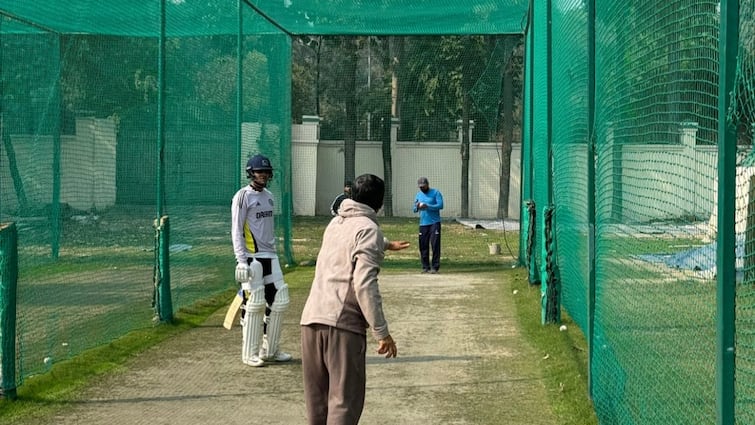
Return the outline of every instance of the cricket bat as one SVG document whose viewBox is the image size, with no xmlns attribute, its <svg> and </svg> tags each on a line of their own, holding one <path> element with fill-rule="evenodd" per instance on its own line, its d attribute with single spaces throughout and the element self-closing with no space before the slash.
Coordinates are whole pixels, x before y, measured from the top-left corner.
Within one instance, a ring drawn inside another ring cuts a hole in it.
<svg viewBox="0 0 755 425">
<path fill-rule="evenodd" d="M 243 293 L 241 289 L 234 297 L 228 309 L 223 323 L 223 327 L 229 330 L 231 330 L 234 324 L 238 323 L 241 311 L 241 306 L 243 302 Z"/>
</svg>

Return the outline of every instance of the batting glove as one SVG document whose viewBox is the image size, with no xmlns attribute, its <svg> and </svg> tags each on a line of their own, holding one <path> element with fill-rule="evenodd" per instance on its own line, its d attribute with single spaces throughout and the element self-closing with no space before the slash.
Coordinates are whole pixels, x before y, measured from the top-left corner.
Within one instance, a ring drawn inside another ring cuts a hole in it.
<svg viewBox="0 0 755 425">
<path fill-rule="evenodd" d="M 241 263 L 237 263 L 235 270 L 235 278 L 237 282 L 242 283 L 248 282 L 250 275 L 250 269 L 248 265 Z"/>
</svg>

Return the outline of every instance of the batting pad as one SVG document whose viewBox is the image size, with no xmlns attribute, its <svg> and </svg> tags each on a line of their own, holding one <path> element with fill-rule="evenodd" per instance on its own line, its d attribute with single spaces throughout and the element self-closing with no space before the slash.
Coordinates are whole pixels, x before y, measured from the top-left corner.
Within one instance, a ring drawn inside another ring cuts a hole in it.
<svg viewBox="0 0 755 425">
<path fill-rule="evenodd" d="M 290 300 L 289 301 L 288 287 L 284 282 L 277 292 L 273 303 L 270 307 L 271 311 L 268 321 L 267 326 L 268 352 L 264 355 L 272 357 L 277 353 L 281 335 L 283 319 L 283 314 L 288 308 Z"/>
<path fill-rule="evenodd" d="M 250 295 L 245 305 L 245 314 L 242 323 L 242 360 L 245 364 L 250 361 L 252 356 L 257 356 L 262 343 L 263 331 L 263 322 L 265 306 L 264 289 L 260 287 L 248 294 Z"/>
</svg>

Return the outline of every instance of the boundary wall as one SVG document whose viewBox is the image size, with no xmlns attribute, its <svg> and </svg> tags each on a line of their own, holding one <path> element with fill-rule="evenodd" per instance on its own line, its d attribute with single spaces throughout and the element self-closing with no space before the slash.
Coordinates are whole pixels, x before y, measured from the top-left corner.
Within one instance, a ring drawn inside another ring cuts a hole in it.
<svg viewBox="0 0 755 425">
<path fill-rule="evenodd" d="M 620 187 L 597 180 L 598 190 L 621 190 L 624 205 L 611 207 L 622 211 L 603 211 L 618 217 L 625 223 L 639 223 L 690 217 L 706 220 L 715 215 L 716 205 L 715 187 L 716 147 L 696 145 L 696 126 L 692 123 L 682 123 L 678 143 L 616 146 L 608 150 L 620 158 L 622 174 L 619 180 Z M 61 146 L 61 202 L 77 210 L 107 209 L 116 203 L 116 124 L 110 119 L 77 119 L 75 136 L 63 136 Z M 417 190 L 416 179 L 426 175 L 431 185 L 443 192 L 445 203 L 443 217 L 459 217 L 461 213 L 461 171 L 460 144 L 456 142 L 417 142 L 397 141 L 395 124 L 392 137 L 393 185 L 393 212 L 396 217 L 413 217 L 412 203 Z M 344 171 L 343 140 L 319 140 L 319 118 L 305 116 L 302 124 L 292 125 L 292 166 L 293 214 L 302 216 L 328 215 L 332 199 L 342 191 Z M 469 218 L 496 219 L 500 166 L 500 146 L 495 143 L 470 143 L 469 194 Z M 23 135 L 10 135 L 17 167 L 23 181 L 28 202 L 32 205 L 43 205 L 51 201 L 52 181 L 52 142 Z M 356 175 L 369 172 L 384 177 L 381 141 L 356 141 Z M 521 143 L 514 143 L 511 156 L 508 219 L 520 220 Z M 2 186 L 3 205 L 15 205 L 17 201 L 12 184 Z M 245 140 L 259 132 L 259 124 L 245 122 L 242 128 Z M 7 152 L 2 152 L 4 181 L 11 181 Z M 651 195 L 666 206 L 662 210 L 642 201 Z M 689 172 L 692 163 L 696 172 Z"/>
<path fill-rule="evenodd" d="M 417 191 L 417 178 L 427 176 L 431 186 L 442 192 L 445 205 L 441 215 L 448 218 L 461 216 L 461 167 L 460 144 L 452 142 L 405 142 L 396 140 L 396 125 L 392 131 L 393 197 L 393 215 L 397 217 L 415 217 L 412 209 L 414 197 Z M 343 141 L 319 140 L 319 125 L 317 117 L 304 117 L 302 124 L 294 124 L 292 130 L 292 160 L 295 165 L 292 169 L 294 215 L 329 215 L 330 202 L 343 190 L 344 162 Z M 498 206 L 500 163 L 500 146 L 495 143 L 470 143 L 469 186 L 469 218 L 495 219 Z M 382 143 L 378 141 L 356 141 L 355 175 L 370 173 L 383 177 Z M 508 206 L 508 218 L 518 220 L 520 216 L 521 143 L 515 143 L 512 148 L 510 169 L 511 173 Z"/>
<path fill-rule="evenodd" d="M 85 211 L 108 209 L 116 204 L 116 195 L 117 124 L 112 118 L 76 118 L 76 135 L 63 135 L 60 139 L 60 202 L 76 210 Z M 54 144 L 52 136 L 41 136 L 10 134 L 8 141 L 12 147 L 12 152 L 8 152 L 8 147 L 0 143 L 0 181 L 7 182 L 0 187 L 0 202 L 11 211 L 18 207 L 18 198 L 14 187 L 11 167 L 19 173 L 28 205 L 35 207 L 49 205 L 53 198 L 53 183 L 55 179 L 53 167 Z"/>
<path fill-rule="evenodd" d="M 639 145 L 612 145 L 606 154 L 617 155 L 621 163 L 617 168 L 623 171 L 617 183 L 596 181 L 597 190 L 610 197 L 615 190 L 623 194 L 623 203 L 601 213 L 615 216 L 622 223 L 643 223 L 693 217 L 707 221 L 715 211 L 715 170 L 717 158 L 715 146 L 697 145 L 697 124 L 681 123 L 677 142 Z M 460 194 L 461 168 L 460 144 L 452 142 L 412 142 L 396 141 L 395 124 L 392 137 L 393 185 L 393 212 L 396 217 L 411 217 L 417 178 L 426 175 L 431 185 L 444 194 L 445 206 L 442 217 L 459 217 L 461 213 L 461 198 Z M 302 124 L 295 124 L 292 129 L 293 197 L 294 215 L 327 215 L 333 198 L 342 191 L 344 170 L 343 141 L 319 140 L 318 118 L 305 116 Z M 469 218 L 496 219 L 500 166 L 500 145 L 493 143 L 470 143 L 469 200 Z M 370 172 L 383 177 L 381 141 L 357 141 L 355 175 Z M 521 214 L 521 143 L 514 143 L 511 155 L 508 218 L 519 221 Z M 645 202 L 651 196 L 664 205 L 662 209 Z M 585 149 L 585 145 L 574 145 L 574 149 Z"/>
</svg>

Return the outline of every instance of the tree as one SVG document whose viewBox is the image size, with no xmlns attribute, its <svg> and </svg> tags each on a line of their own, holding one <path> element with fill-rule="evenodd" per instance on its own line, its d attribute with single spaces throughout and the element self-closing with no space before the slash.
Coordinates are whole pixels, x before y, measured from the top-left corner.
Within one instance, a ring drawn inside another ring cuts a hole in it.
<svg viewBox="0 0 755 425">
<path fill-rule="evenodd" d="M 345 178 L 354 177 L 355 140 L 368 134 L 367 128 L 378 129 L 382 146 L 384 176 L 387 188 L 384 209 L 385 215 L 392 216 L 392 184 L 391 125 L 394 117 L 400 120 L 400 140 L 457 142 L 457 137 L 450 134 L 457 129 L 457 121 L 462 117 L 464 136 L 462 159 L 464 164 L 462 189 L 465 201 L 465 214 L 468 215 L 468 194 L 470 123 L 474 119 L 475 129 L 472 142 L 495 142 L 501 144 L 504 156 L 502 167 L 508 167 L 514 129 L 521 124 L 521 98 L 516 89 L 521 89 L 521 47 L 513 59 L 511 49 L 504 55 L 500 37 L 483 37 L 393 36 L 389 37 L 303 37 L 295 43 L 293 73 L 294 101 L 294 111 L 313 111 L 313 97 L 322 120 L 321 138 L 344 139 Z M 501 191 L 508 192 L 509 172 L 502 168 Z M 503 82 L 509 84 L 506 101 L 501 99 L 501 86 Z M 505 103 L 506 122 L 501 124 L 500 109 Z M 503 193 L 503 210 L 506 215 L 508 193 Z M 521 36 L 512 36 L 516 40 L 521 44 Z M 506 72 L 509 61 L 512 68 Z"/>
<path fill-rule="evenodd" d="M 404 37 L 388 37 L 387 62 L 386 66 L 389 70 L 388 91 L 388 98 L 383 109 L 381 124 L 382 124 L 382 151 L 384 175 L 386 186 L 386 190 L 384 202 L 384 214 L 389 217 L 393 216 L 392 187 L 392 155 L 391 151 L 392 135 L 392 126 L 393 118 L 400 118 L 398 104 L 398 82 L 401 66 L 403 62 Z"/>
<path fill-rule="evenodd" d="M 320 64 L 323 36 L 300 36 L 295 39 L 293 44 L 292 77 L 292 116 L 293 122 L 298 122 L 303 115 L 313 115 L 320 116 Z"/>
<path fill-rule="evenodd" d="M 500 219 L 508 218 L 508 202 L 510 190 L 510 164 L 514 131 L 514 117 L 513 113 L 515 100 L 514 92 L 515 80 L 521 81 L 522 62 L 521 64 L 523 42 L 520 35 L 510 35 L 503 38 L 505 59 L 502 63 L 502 86 L 501 101 L 502 117 L 497 136 L 498 141 L 501 145 L 500 172 L 498 207 L 496 217 Z"/>
<path fill-rule="evenodd" d="M 462 132 L 461 149 L 461 159 L 462 163 L 461 176 L 461 217 L 469 217 L 469 170 L 470 148 L 470 117 L 472 110 L 471 94 L 474 84 L 481 76 L 484 70 L 480 65 L 486 63 L 487 54 L 486 41 L 484 37 L 473 37 L 460 37 L 446 38 L 451 58 L 455 57 L 460 64 L 457 72 L 461 74 L 454 79 L 461 82 L 459 89 L 462 98 L 461 107 Z"/>
<path fill-rule="evenodd" d="M 199 69 L 194 77 L 197 96 L 198 100 L 205 104 L 215 106 L 226 112 L 231 113 L 236 109 L 238 62 L 235 55 L 222 55 L 214 58 L 206 63 Z M 258 51 L 249 51 L 243 58 L 243 108 L 246 115 L 245 119 L 264 122 L 268 117 L 264 110 L 269 107 L 270 85 L 268 66 L 268 58 L 262 53 Z"/>
<path fill-rule="evenodd" d="M 358 59 L 358 46 L 359 38 L 353 37 L 340 37 L 340 40 L 343 52 L 343 65 L 344 73 L 342 94 L 345 107 L 344 134 L 344 180 L 354 181 L 355 176 L 356 150 L 356 140 L 358 121 L 356 90 L 356 75 Z"/>
</svg>

